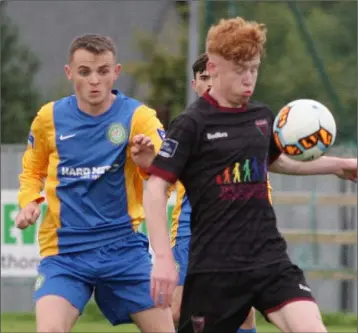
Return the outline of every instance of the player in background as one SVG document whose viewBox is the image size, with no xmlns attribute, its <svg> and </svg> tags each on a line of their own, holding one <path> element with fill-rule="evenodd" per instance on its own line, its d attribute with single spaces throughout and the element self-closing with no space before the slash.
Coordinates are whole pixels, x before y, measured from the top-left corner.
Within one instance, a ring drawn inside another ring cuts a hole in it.
<svg viewBox="0 0 358 333">
<path fill-rule="evenodd" d="M 184 185 L 192 208 L 190 254 L 188 272 L 185 282 L 180 316 L 179 333 L 216 332 L 234 333 L 246 318 L 252 306 L 283 332 L 326 332 L 319 310 L 300 268 L 291 262 L 287 253 L 287 245 L 277 228 L 276 217 L 272 206 L 267 199 L 267 171 L 288 175 L 335 175 L 343 179 L 357 181 L 357 160 L 353 158 L 322 157 L 311 162 L 299 162 L 282 155 L 273 138 L 272 131 L 274 115 L 265 104 L 249 101 L 254 90 L 266 43 L 266 27 L 262 24 L 238 18 L 223 20 L 210 28 L 206 40 L 206 50 L 209 58 L 207 69 L 212 78 L 212 86 L 210 91 L 194 102 L 172 122 L 159 152 L 149 170 L 151 174 L 144 192 L 144 205 L 149 233 L 153 235 L 151 243 L 154 253 L 161 253 L 161 259 L 155 261 L 152 274 L 152 282 L 156 289 L 168 288 L 167 277 L 172 275 L 173 260 L 171 250 L 167 245 L 166 194 L 169 185 L 179 180 Z M 241 173 L 235 178 L 236 165 Z"/>
<path fill-rule="evenodd" d="M 173 295 L 173 299 L 171 307 L 173 315 L 173 319 L 176 326 L 178 325 L 180 316 L 180 310 L 184 283 L 187 271 L 188 263 L 188 256 L 191 232 L 190 231 L 190 221 L 191 207 L 183 185 L 179 182 L 177 182 L 176 187 L 177 199 L 172 213 L 171 240 L 171 244 L 173 251 L 174 257 L 179 275 L 178 285 L 175 289 Z M 197 93 L 199 97 L 211 88 L 211 77 L 206 69 L 208 58 L 207 54 L 202 53 L 194 63 L 192 67 L 193 73 L 193 78 L 191 82 L 192 89 Z M 239 332 L 253 333 L 256 332 L 255 315 L 255 310 L 252 308 L 247 318 L 238 331 Z M 272 189 L 268 181 L 269 193 L 269 200 L 272 200 L 271 195 Z M 240 172 L 236 172 L 236 176 L 238 176 Z"/>
<path fill-rule="evenodd" d="M 110 38 L 94 34 L 87 34 L 74 39 L 69 49 L 69 61 L 65 68 L 66 77 L 73 82 L 75 94 L 47 104 L 42 107 L 32 123 L 28 146 L 23 158 L 23 170 L 20 176 L 19 204 L 21 209 L 16 219 L 17 228 L 23 229 L 35 223 L 40 213 L 39 205 L 45 200 L 41 193 L 44 188 L 49 208 L 39 231 L 40 254 L 43 258 L 39 266 L 35 290 L 37 332 L 70 332 L 76 321 L 94 292 L 96 302 L 104 315 L 112 325 L 135 322 L 142 332 L 175 332 L 168 300 L 164 298 L 160 308 L 155 307 L 150 288 L 151 257 L 148 251 L 148 239 L 137 230 L 144 217 L 142 204 L 143 178 L 161 144 L 163 128 L 154 111 L 135 99 L 130 98 L 112 88 L 122 68 L 116 61 L 116 47 Z M 177 283 L 175 267 L 173 262 L 173 283 Z"/>
</svg>

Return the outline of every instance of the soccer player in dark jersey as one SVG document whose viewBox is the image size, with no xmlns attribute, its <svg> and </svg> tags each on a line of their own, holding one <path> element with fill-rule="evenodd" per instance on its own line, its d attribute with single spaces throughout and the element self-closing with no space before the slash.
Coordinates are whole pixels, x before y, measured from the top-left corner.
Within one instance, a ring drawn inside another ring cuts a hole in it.
<svg viewBox="0 0 358 333">
<path fill-rule="evenodd" d="M 110 38 L 94 34 L 87 34 L 74 39 L 69 52 L 69 62 L 65 67 L 66 76 L 73 82 L 75 94 L 44 105 L 33 120 L 29 137 L 29 144 L 23 158 L 23 170 L 20 176 L 19 202 L 21 209 L 16 219 L 17 228 L 24 229 L 33 224 L 39 216 L 39 205 L 45 200 L 41 192 L 45 189 L 48 209 L 39 231 L 40 254 L 43 258 L 39 266 L 35 290 L 37 332 L 70 332 L 93 294 L 97 304 L 106 318 L 115 325 L 134 321 L 143 332 L 173 332 L 174 328 L 169 303 L 162 302 L 162 309 L 156 307 L 150 293 L 150 276 L 152 264 L 146 237 L 137 230 L 144 218 L 142 205 L 143 179 L 147 177 L 146 170 L 150 165 L 161 145 L 163 128 L 154 111 L 142 103 L 112 88 L 122 68 L 116 61 L 116 47 Z M 177 273 L 173 272 L 175 284 Z"/>
<path fill-rule="evenodd" d="M 244 321 L 253 306 L 283 332 L 326 332 L 320 313 L 302 272 L 288 257 L 286 243 L 277 228 L 275 213 L 268 199 L 267 180 L 267 171 L 290 175 L 309 175 L 332 174 L 345 179 L 357 180 L 357 160 L 333 157 L 324 157 L 308 162 L 299 162 L 282 155 L 272 138 L 273 112 L 264 104 L 250 101 L 256 82 L 266 39 L 266 29 L 264 25 L 238 18 L 221 21 L 210 28 L 206 40 L 206 50 L 209 58 L 207 69 L 212 78 L 212 86 L 209 92 L 198 99 L 172 122 L 160 151 L 149 170 L 151 174 L 144 195 L 144 207 L 153 250 L 157 254 L 152 273 L 152 287 L 157 303 L 161 292 L 170 298 L 168 291 L 173 286 L 169 282 L 173 267 L 172 254 L 167 242 L 166 205 L 168 187 L 179 179 L 184 185 L 192 208 L 191 223 L 191 237 L 188 272 L 184 286 L 179 332 L 217 332 L 234 333 Z"/>
<path fill-rule="evenodd" d="M 172 310 L 174 323 L 178 325 L 179 321 L 184 282 L 187 273 L 190 238 L 190 225 L 191 207 L 183 185 L 179 182 L 176 183 L 176 193 L 177 195 L 175 205 L 172 213 L 171 238 L 171 244 L 179 275 L 178 285 L 174 290 L 171 308 Z M 211 86 L 211 77 L 206 69 L 208 58 L 207 54 L 202 53 L 194 63 L 192 67 L 193 73 L 193 78 L 191 82 L 192 89 L 201 97 Z M 255 310 L 252 308 L 247 318 L 238 331 L 238 333 L 252 333 L 256 332 L 255 315 Z M 272 202 L 272 188 L 268 180 L 268 194 L 270 202 Z M 239 174 L 239 171 L 236 171 L 236 178 Z"/>
</svg>

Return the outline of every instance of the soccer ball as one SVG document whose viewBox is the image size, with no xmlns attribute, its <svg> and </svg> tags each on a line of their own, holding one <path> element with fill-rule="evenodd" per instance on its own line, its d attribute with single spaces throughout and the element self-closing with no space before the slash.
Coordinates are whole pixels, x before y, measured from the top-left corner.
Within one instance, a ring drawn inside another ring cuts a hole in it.
<svg viewBox="0 0 358 333">
<path fill-rule="evenodd" d="M 336 136 L 336 125 L 334 117 L 328 109 L 322 104 L 314 100 L 304 99 L 299 99 L 289 103 L 281 109 L 275 119 L 273 127 L 273 133 L 276 144 L 284 154 L 295 160 L 305 161 L 314 160 L 323 155 L 334 143 Z"/>
</svg>

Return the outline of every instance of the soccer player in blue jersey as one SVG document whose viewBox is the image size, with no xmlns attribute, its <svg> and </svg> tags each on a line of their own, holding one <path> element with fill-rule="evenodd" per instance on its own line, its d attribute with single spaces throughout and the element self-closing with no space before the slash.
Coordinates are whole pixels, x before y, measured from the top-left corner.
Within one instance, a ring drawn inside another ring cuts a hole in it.
<svg viewBox="0 0 358 333">
<path fill-rule="evenodd" d="M 93 293 L 98 305 L 105 317 L 114 325 L 134 321 L 142 332 L 175 332 L 169 305 L 169 299 L 178 275 L 174 272 L 165 278 L 170 287 L 161 291 L 161 307 L 156 307 L 151 294 L 150 275 L 152 265 L 146 237 L 137 230 L 144 218 L 142 204 L 143 182 L 146 172 L 162 142 L 163 128 L 154 110 L 112 88 L 120 72 L 120 65 L 116 63 L 116 47 L 110 38 L 94 34 L 88 34 L 77 38 L 72 42 L 69 52 L 69 64 L 65 66 L 66 77 L 74 83 L 75 95 L 43 105 L 32 124 L 27 147 L 23 160 L 23 170 L 20 176 L 19 204 L 21 209 L 16 219 L 17 228 L 23 229 L 35 223 L 40 213 L 39 205 L 45 200 L 41 193 L 44 188 L 49 208 L 39 231 L 40 254 L 43 258 L 39 266 L 35 290 L 37 332 L 70 332 Z"/>
<path fill-rule="evenodd" d="M 183 288 L 188 266 L 188 256 L 191 232 L 190 231 L 190 225 L 191 207 L 183 185 L 179 182 L 177 182 L 176 187 L 177 196 L 172 215 L 171 236 L 171 244 L 179 275 L 178 285 L 175 289 L 173 294 L 172 309 L 174 324 L 178 325 L 183 292 Z M 208 58 L 207 54 L 202 53 L 194 63 L 192 67 L 193 73 L 193 78 L 191 82 L 191 86 L 198 95 L 201 96 L 211 87 L 211 77 L 206 69 Z M 256 332 L 255 315 L 255 310 L 252 308 L 244 323 L 241 326 L 238 332 L 244 333 L 252 333 Z M 268 181 L 269 197 L 270 202 L 272 202 L 271 193 L 272 189 L 270 184 Z"/>
</svg>

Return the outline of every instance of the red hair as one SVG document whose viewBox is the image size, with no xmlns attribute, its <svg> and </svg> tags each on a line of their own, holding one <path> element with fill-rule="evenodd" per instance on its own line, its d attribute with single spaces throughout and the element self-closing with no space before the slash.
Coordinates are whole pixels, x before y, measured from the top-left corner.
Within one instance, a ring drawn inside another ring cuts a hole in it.
<svg viewBox="0 0 358 333">
<path fill-rule="evenodd" d="M 263 56 L 265 53 L 266 32 L 267 32 L 266 26 L 253 21 L 247 21 L 242 18 L 238 17 L 237 18 L 227 19 L 221 19 L 218 24 L 211 27 L 208 32 L 206 40 L 206 50 L 208 54 L 215 54 L 224 58 L 225 60 L 239 63 L 251 60 L 258 55 Z"/>
</svg>

